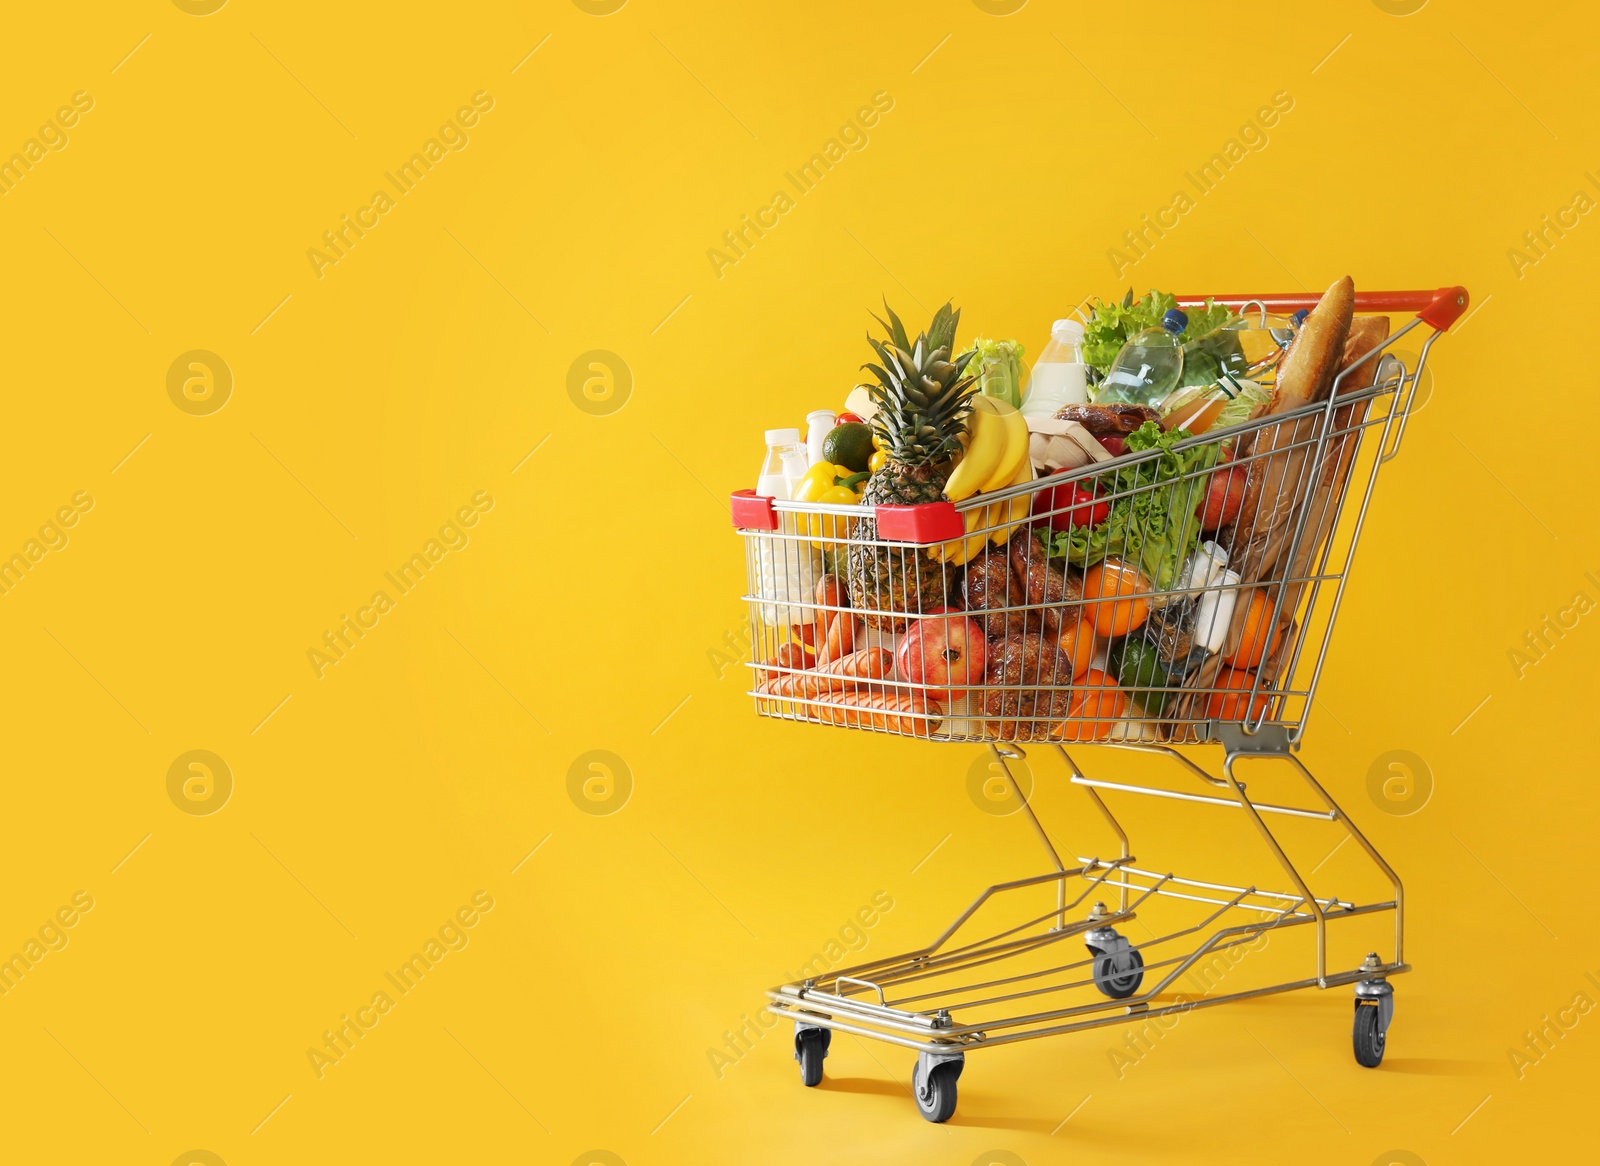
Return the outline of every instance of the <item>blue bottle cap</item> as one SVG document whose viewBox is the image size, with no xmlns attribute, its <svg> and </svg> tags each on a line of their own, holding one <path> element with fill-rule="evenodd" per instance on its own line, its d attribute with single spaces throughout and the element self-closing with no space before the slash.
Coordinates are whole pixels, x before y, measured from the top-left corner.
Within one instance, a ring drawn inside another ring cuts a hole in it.
<svg viewBox="0 0 1600 1166">
<path fill-rule="evenodd" d="M 1299 309 L 1291 317 L 1293 325 L 1298 328 L 1310 314 L 1309 309 Z"/>
<path fill-rule="evenodd" d="M 1188 318 L 1185 312 L 1175 308 L 1167 311 L 1162 320 L 1162 326 L 1174 334 L 1179 334 L 1187 327 Z"/>
</svg>

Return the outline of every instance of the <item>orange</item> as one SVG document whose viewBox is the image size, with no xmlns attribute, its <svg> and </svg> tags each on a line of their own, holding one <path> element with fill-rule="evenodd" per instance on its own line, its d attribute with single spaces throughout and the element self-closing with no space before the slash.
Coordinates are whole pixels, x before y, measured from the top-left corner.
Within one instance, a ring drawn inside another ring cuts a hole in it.
<svg viewBox="0 0 1600 1166">
<path fill-rule="evenodd" d="M 1225 721 L 1255 720 L 1270 703 L 1271 694 L 1263 692 L 1252 699 L 1247 692 L 1257 684 L 1254 673 L 1241 669 L 1222 668 L 1212 685 L 1216 688 L 1244 691 L 1214 692 L 1208 695 L 1204 715 L 1209 719 Z"/>
<path fill-rule="evenodd" d="M 1243 625 L 1241 638 L 1236 649 L 1225 661 L 1229 666 L 1244 669 L 1256 669 L 1276 652 L 1281 636 L 1277 626 L 1275 607 L 1260 590 L 1252 593 Z"/>
<path fill-rule="evenodd" d="M 1114 723 L 1126 715 L 1128 702 L 1112 677 L 1099 669 L 1090 669 L 1076 682 L 1079 686 L 1072 699 L 1062 737 L 1062 741 L 1103 741 L 1108 739 Z"/>
<path fill-rule="evenodd" d="M 1075 679 L 1083 676 L 1090 666 L 1096 647 L 1096 639 L 1091 621 L 1078 619 L 1061 626 L 1057 642 L 1058 650 L 1072 661 L 1072 674 Z"/>
<path fill-rule="evenodd" d="M 1148 616 L 1150 584 L 1137 568 L 1118 559 L 1109 558 L 1085 572 L 1083 590 L 1084 611 L 1099 635 L 1107 638 L 1120 636 L 1141 625 Z M 1128 596 L 1132 598 L 1107 598 Z"/>
</svg>

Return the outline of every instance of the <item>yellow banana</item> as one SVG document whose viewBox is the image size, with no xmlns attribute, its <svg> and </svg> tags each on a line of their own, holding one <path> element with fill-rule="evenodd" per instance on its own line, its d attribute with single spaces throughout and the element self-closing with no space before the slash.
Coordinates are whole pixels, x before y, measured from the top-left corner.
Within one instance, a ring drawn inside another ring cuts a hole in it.
<svg viewBox="0 0 1600 1166">
<path fill-rule="evenodd" d="M 1004 449 L 989 477 L 983 485 L 982 490 L 996 490 L 1012 483 L 1022 460 L 1028 457 L 1029 435 L 1026 420 L 1019 410 L 1005 402 L 994 398 L 984 397 L 989 412 L 994 415 L 1001 424 L 1005 433 Z"/>
<path fill-rule="evenodd" d="M 944 491 L 946 497 L 953 502 L 962 501 L 976 493 L 985 485 L 1006 449 L 1006 429 L 997 416 L 976 405 L 968 418 L 969 445 L 947 482 Z M 975 399 L 978 404 L 991 398 L 980 396 Z"/>
<path fill-rule="evenodd" d="M 991 537 L 997 545 L 1008 540 L 1018 524 L 1025 521 L 1031 511 L 1033 494 L 1022 494 L 1015 498 L 994 505 L 991 509 L 1007 511 L 1004 515 L 997 515 L 995 521 L 1002 524 Z M 1035 480 L 1035 473 L 1031 458 L 1025 458 L 1017 468 L 1009 485 L 1018 485 Z"/>
<path fill-rule="evenodd" d="M 949 540 L 929 547 L 927 552 L 930 558 L 956 567 L 964 564 L 977 554 L 989 540 L 989 530 L 1002 516 L 1001 510 L 1008 504 L 1001 503 L 974 507 L 963 512 L 964 525 L 968 533 L 964 539 Z"/>
</svg>

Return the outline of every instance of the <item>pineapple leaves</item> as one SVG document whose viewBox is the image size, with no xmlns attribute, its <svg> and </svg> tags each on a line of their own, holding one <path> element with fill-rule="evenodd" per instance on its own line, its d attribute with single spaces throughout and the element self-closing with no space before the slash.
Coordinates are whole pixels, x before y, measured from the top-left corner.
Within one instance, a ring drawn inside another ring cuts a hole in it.
<svg viewBox="0 0 1600 1166">
<path fill-rule="evenodd" d="M 863 385 L 879 409 L 871 424 L 892 462 L 904 466 L 924 466 L 947 461 L 961 449 L 960 438 L 966 430 L 975 381 L 964 373 L 975 352 L 953 355 L 960 313 L 948 302 L 937 311 L 926 331 L 911 340 L 900 317 L 884 302 L 887 320 L 872 314 L 887 337 L 867 337 L 879 363 L 862 364 L 877 383 Z"/>
</svg>

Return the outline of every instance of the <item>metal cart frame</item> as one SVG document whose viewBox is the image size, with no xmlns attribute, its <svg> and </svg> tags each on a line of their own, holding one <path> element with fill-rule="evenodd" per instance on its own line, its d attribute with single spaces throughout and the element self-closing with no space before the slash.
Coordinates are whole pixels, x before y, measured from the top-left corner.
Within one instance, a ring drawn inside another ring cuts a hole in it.
<svg viewBox="0 0 1600 1166">
<path fill-rule="evenodd" d="M 1189 736 L 1223 747 L 1219 776 L 1170 744 L 1127 741 L 1096 746 L 1163 757 L 1178 780 L 1152 784 L 1090 777 L 1061 742 L 1049 742 L 1120 846 L 1116 857 L 1078 856 L 1065 862 L 1010 767 L 1026 755 L 1016 743 L 990 740 L 992 758 L 1049 859 L 1049 871 L 989 886 L 928 945 L 770 989 L 767 1012 L 795 1023 L 794 1051 L 805 1085 L 818 1084 L 834 1031 L 875 1039 L 917 1052 L 912 1086 L 921 1115 L 938 1123 L 952 1116 L 967 1050 L 1163 1017 L 1237 1000 L 1302 989 L 1354 986 L 1353 1052 L 1361 1066 L 1378 1066 L 1395 1009 L 1390 978 L 1411 969 L 1404 959 L 1404 893 L 1399 877 L 1296 754 L 1379 467 L 1396 455 L 1433 341 L 1466 310 L 1466 291 L 1452 287 L 1438 292 L 1373 293 L 1357 296 L 1358 312 L 1420 311 L 1367 358 L 1381 362 L 1373 394 L 1393 393 L 1387 415 L 1361 424 L 1382 427 L 1377 452 L 1363 487 L 1342 565 L 1328 566 L 1331 541 L 1305 579 L 1308 611 L 1324 583 L 1335 583 L 1332 601 L 1297 715 L 1286 714 L 1286 692 L 1276 693 L 1273 707 L 1232 722 L 1205 721 Z M 1272 889 L 1186 877 L 1137 861 L 1127 832 L 1102 794 L 1143 796 L 1242 811 L 1288 883 Z M 1196 997 L 1173 991 L 1180 978 L 1220 950 L 1307 925 L 1316 936 L 1313 974 Z M 1390 890 L 1387 897 L 1361 902 L 1315 891 L 1267 820 L 1272 817 L 1329 823 L 1353 840 Z M 1371 952 L 1358 965 L 1330 967 L 1329 923 L 1384 913 L 1393 913 L 1393 957 Z M 1242 764 L 1287 766 L 1300 780 L 1311 804 L 1279 804 L 1254 798 L 1236 772 Z M 1383 351 L 1422 322 L 1433 327 L 1412 370 Z M 1135 944 L 1123 932 L 1157 905 L 1178 915 L 1176 924 Z M 1278 311 L 1314 306 L 1318 296 L 1214 297 L 1220 302 L 1253 302 Z M 984 925 L 1035 891 L 1052 889 L 1055 902 Z M 763 713 L 799 719 L 813 716 L 803 700 Z M 1056 944 L 1075 939 L 1086 945 L 1087 958 L 1071 959 Z M 1317 441 L 1326 442 L 1336 401 L 1329 398 Z M 1296 642 L 1287 675 L 1293 675 L 1310 635 Z M 804 513 L 828 508 L 778 504 Z M 1351 483 L 1347 480 L 1337 499 L 1341 511 Z M 1296 540 L 1307 524 L 1299 515 Z"/>
</svg>

